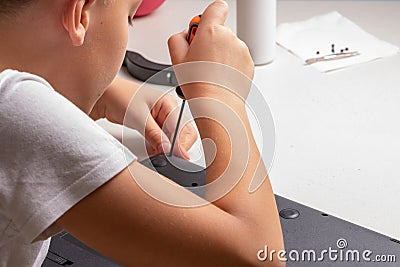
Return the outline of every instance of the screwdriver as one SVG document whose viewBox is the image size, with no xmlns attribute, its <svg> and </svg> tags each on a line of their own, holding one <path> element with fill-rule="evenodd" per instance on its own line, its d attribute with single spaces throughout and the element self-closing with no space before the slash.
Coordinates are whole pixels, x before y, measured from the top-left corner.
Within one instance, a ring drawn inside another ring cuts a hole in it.
<svg viewBox="0 0 400 267">
<path fill-rule="evenodd" d="M 185 97 L 180 87 L 181 86 L 177 86 L 175 91 L 178 96 L 183 100 L 178 119 L 172 143 L 170 152 L 168 156 L 170 157 L 172 156 L 176 141 L 179 130 L 180 124 L 182 119 L 183 113 L 185 107 L 186 101 Z M 193 18 L 192 19 L 189 24 L 189 28 L 187 37 L 187 41 L 190 45 L 194 38 L 201 19 L 201 15 L 198 15 Z"/>
</svg>

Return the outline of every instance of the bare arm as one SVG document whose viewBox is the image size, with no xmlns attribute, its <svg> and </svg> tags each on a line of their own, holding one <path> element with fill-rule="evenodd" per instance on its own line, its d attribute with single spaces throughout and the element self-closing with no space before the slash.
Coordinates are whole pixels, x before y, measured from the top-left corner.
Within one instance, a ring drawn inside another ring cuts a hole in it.
<svg viewBox="0 0 400 267">
<path fill-rule="evenodd" d="M 148 151 L 152 154 L 158 154 L 163 152 L 161 146 L 165 143 L 170 143 L 176 120 L 174 111 L 178 105 L 174 97 L 156 90 L 147 88 L 140 84 L 120 78 L 116 78 L 109 86 L 97 102 L 89 115 L 92 119 L 97 120 L 101 118 L 106 118 L 110 121 L 139 131 L 146 139 L 153 149 L 153 151 Z M 179 149 L 174 150 L 176 155 L 188 159 L 190 158 L 186 152 L 193 144 L 197 139 L 197 134 L 192 124 L 188 123 L 180 132 L 179 137 Z M 125 116 L 128 116 L 129 120 L 124 122 Z M 164 144 L 164 150 L 169 151 L 169 150 Z M 167 133 L 162 130 L 163 126 Z M 134 108 L 128 109 L 129 106 Z"/>
<path fill-rule="evenodd" d="M 229 132 L 217 121 L 210 119 L 221 115 L 215 109 L 192 103 L 191 108 L 194 115 L 198 114 L 205 115 L 210 118 L 198 118 L 196 122 L 202 138 L 211 138 L 217 147 L 215 158 L 207 169 L 207 183 L 215 182 L 227 168 L 242 169 L 239 181 L 229 193 L 212 203 L 198 207 L 186 208 L 166 204 L 145 193 L 139 185 L 145 184 L 161 196 L 172 197 L 185 203 L 198 203 L 200 198 L 181 187 L 166 188 L 163 177 L 136 162 L 76 205 L 56 222 L 85 243 L 107 256 L 127 266 L 211 266 L 284 266 L 278 261 L 260 263 L 257 258 L 257 251 L 267 245 L 271 251 L 283 249 L 282 235 L 276 206 L 272 190 L 268 178 L 255 193 L 249 193 L 249 184 L 254 176 L 267 177 L 267 171 L 260 160 L 260 156 L 250 130 L 243 100 L 234 94 L 220 94 L 217 87 L 198 84 L 185 86 L 184 93 L 190 99 L 206 97 L 221 103 L 235 114 L 228 122 L 242 127 L 233 127 Z M 248 51 L 239 43 L 230 43 L 230 48 L 236 59 L 223 59 L 215 57 L 217 61 L 235 67 L 233 60 L 239 60 L 247 69 L 239 69 L 252 77 Z M 170 47 L 176 46 L 177 50 L 171 49 L 171 56 L 176 64 L 191 58 L 196 61 L 198 55 L 202 60 L 204 55 L 188 52 L 178 55 L 182 50 L 178 43 L 184 44 L 184 37 L 178 35 L 170 39 Z M 210 25 L 214 23 L 211 18 L 216 17 L 224 21 L 226 14 L 226 7 L 221 1 L 211 5 L 203 16 L 205 21 L 210 18 Z M 199 27 L 198 36 L 204 34 L 203 38 L 218 46 L 219 38 L 233 38 L 229 32 L 222 34 L 212 32 L 208 26 Z M 240 152 L 234 149 L 246 144 L 246 162 L 234 156 Z M 206 157 L 212 157 L 206 149 Z M 242 55 L 243 59 L 237 58 L 238 53 Z M 213 54 L 208 50 L 207 55 Z M 243 130 L 247 135 L 243 136 Z"/>
<path fill-rule="evenodd" d="M 159 202 L 143 192 L 133 179 L 129 171 L 125 170 L 105 185 L 97 190 L 75 206 L 57 222 L 76 237 L 95 249 L 107 256 L 126 266 L 219 266 L 280 266 L 278 262 L 262 264 L 257 262 L 257 251 L 267 244 L 270 249 L 282 249 L 282 244 L 279 224 L 276 220 L 276 211 L 273 204 L 264 205 L 270 197 L 268 186 L 261 189 L 252 197 L 247 196 L 246 201 L 236 200 L 242 211 L 227 213 L 217 206 L 212 205 L 196 208 L 178 208 Z M 133 176 L 139 175 L 145 179 L 154 179 L 155 184 L 159 178 L 154 173 L 138 163 L 134 163 L 131 167 Z M 196 197 L 183 188 L 178 197 L 187 199 Z M 259 215 L 247 216 L 255 213 Z"/>
</svg>

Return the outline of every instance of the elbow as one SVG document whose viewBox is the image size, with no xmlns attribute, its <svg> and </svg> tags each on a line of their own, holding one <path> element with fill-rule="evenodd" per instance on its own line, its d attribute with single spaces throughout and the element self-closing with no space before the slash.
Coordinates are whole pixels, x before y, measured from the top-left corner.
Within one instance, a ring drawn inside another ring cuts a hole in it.
<svg viewBox="0 0 400 267">
<path fill-rule="evenodd" d="M 252 267 L 286 267 L 287 256 L 285 251 L 283 237 L 282 232 L 280 227 L 276 227 L 274 231 L 270 231 L 263 229 L 264 235 L 258 234 L 254 231 L 247 236 L 246 240 L 242 240 L 240 250 L 242 253 L 243 258 L 242 258 L 245 263 L 243 266 Z"/>
</svg>

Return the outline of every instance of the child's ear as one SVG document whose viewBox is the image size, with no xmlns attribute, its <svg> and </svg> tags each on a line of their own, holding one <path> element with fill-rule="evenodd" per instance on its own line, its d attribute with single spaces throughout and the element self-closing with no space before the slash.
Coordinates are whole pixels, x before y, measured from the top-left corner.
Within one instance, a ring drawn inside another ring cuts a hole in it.
<svg viewBox="0 0 400 267">
<path fill-rule="evenodd" d="M 69 0 L 66 5 L 65 10 L 63 17 L 63 25 L 65 29 L 69 34 L 71 41 L 74 46 L 82 46 L 84 42 L 90 19 L 89 16 L 89 7 L 97 0 Z"/>
</svg>

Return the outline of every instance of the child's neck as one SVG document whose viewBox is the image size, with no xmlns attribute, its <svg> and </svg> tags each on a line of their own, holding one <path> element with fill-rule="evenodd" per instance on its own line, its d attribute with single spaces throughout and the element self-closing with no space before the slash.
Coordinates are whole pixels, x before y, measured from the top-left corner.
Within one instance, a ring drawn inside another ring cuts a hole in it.
<svg viewBox="0 0 400 267">
<path fill-rule="evenodd" d="M 25 39 L 15 35 L 5 39 L 5 42 L 0 42 L 0 72 L 9 69 L 30 73 L 42 77 L 51 84 L 54 89 L 72 102 L 88 115 L 94 105 L 99 93 L 94 93 L 90 88 L 94 86 L 84 79 L 84 74 L 81 74 L 72 64 L 68 64 L 63 60 L 62 51 L 52 51 L 52 48 L 47 47 L 45 48 L 40 46 L 41 42 L 39 39 L 37 42 L 30 40 L 27 35 Z M 1 28 L 0 33 L 4 34 Z"/>
</svg>

